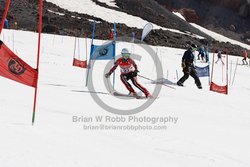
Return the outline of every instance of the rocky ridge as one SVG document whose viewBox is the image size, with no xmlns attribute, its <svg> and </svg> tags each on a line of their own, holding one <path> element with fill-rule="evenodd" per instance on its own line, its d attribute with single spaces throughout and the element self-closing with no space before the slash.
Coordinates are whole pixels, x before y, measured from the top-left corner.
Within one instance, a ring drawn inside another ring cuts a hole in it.
<svg viewBox="0 0 250 167">
<path fill-rule="evenodd" d="M 186 31 L 206 37 L 206 40 L 202 39 L 194 38 L 190 36 L 163 30 L 153 30 L 145 40 L 145 42 L 151 45 L 170 46 L 168 47 L 186 48 L 187 44 L 194 43 L 198 45 L 204 45 L 210 48 L 229 48 L 230 54 L 239 55 L 241 54 L 242 48 L 238 46 L 227 43 L 221 43 L 214 40 L 205 34 L 194 28 L 184 21 L 176 16 L 153 0 L 115 0 L 118 6 L 115 10 L 123 11 L 127 13 L 141 17 L 158 25 L 169 28 L 178 29 L 186 33 Z M 61 8 L 51 3 L 44 1 L 43 20 L 43 32 L 76 36 L 84 36 L 91 37 L 92 20 L 98 21 L 95 39 L 96 38 L 101 39 L 108 39 L 108 32 L 114 25 L 96 17 L 69 11 Z M 37 30 L 38 13 L 39 5 L 37 0 L 12 0 L 8 15 L 8 19 L 12 27 L 14 27 L 13 23 L 16 21 L 18 23 L 16 28 L 26 30 L 33 31 Z M 140 29 L 128 27 L 123 24 L 117 24 L 118 37 L 130 37 L 132 32 L 134 32 L 139 40 L 142 30 Z M 6 1 L 0 0 L 0 18 L 4 10 L 5 2 Z M 99 5 L 114 9 L 114 8 L 94 0 Z"/>
</svg>

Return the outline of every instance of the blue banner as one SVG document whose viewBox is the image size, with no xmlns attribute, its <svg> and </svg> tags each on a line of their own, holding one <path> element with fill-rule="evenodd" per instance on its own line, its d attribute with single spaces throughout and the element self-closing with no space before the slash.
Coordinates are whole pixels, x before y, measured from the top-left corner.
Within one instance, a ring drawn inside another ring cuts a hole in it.
<svg viewBox="0 0 250 167">
<path fill-rule="evenodd" d="M 115 46 L 114 41 L 110 42 L 108 44 L 102 45 L 98 46 L 100 45 L 92 45 L 91 48 L 91 57 L 90 55 L 91 60 L 109 60 L 114 59 L 115 55 L 114 50 L 115 52 Z"/>
<path fill-rule="evenodd" d="M 195 69 L 196 67 L 197 76 L 200 77 L 207 77 L 208 76 L 209 78 L 210 74 L 209 69 L 209 65 L 208 65 L 204 67 L 200 67 L 196 66 Z"/>
</svg>

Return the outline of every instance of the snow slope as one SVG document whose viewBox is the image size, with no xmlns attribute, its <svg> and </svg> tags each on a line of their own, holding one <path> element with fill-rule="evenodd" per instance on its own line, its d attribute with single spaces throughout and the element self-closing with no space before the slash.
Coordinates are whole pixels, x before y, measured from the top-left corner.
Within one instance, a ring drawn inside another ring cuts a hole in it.
<svg viewBox="0 0 250 167">
<path fill-rule="evenodd" d="M 249 67 L 245 66 L 238 66 L 234 84 L 230 86 L 228 96 L 208 91 L 208 78 L 201 78 L 203 90 L 197 89 L 192 78 L 187 79 L 184 88 L 173 86 L 177 89 L 171 89 L 163 86 L 159 98 L 147 109 L 135 115 L 136 118 L 158 118 L 177 118 L 177 122 L 169 120 L 166 124 L 160 123 L 151 124 L 150 122 L 128 122 L 128 116 L 123 116 L 126 120 L 125 122 L 113 121 L 74 122 L 72 117 L 77 116 L 89 117 L 95 120 L 95 116 L 111 116 L 115 119 L 121 116 L 112 114 L 102 109 L 91 97 L 89 90 L 85 87 L 86 71 L 72 66 L 74 41 L 72 37 L 43 34 L 42 39 L 40 71 L 36 120 L 35 125 L 31 127 L 31 121 L 34 89 L 14 82 L 5 78 L 0 77 L 0 129 L 1 133 L 0 152 L 0 165 L 6 167 L 20 166 L 25 167 L 66 167 L 70 166 L 79 167 L 85 166 L 102 167 L 121 167 L 134 166 L 138 167 L 169 166 L 173 167 L 188 166 L 219 167 L 223 166 L 232 167 L 250 167 L 249 133 L 250 123 L 249 124 L 250 114 L 247 105 L 249 101 L 250 90 Z M 4 30 L 1 39 L 24 60 L 34 67 L 36 63 L 37 34 L 30 32 Z M 141 104 L 145 100 L 122 100 L 102 93 L 109 92 L 104 86 L 102 78 L 107 61 L 97 61 L 94 67 L 93 81 L 96 88 L 96 94 L 108 104 L 118 108 L 132 108 Z M 176 69 L 180 77 L 182 75 L 180 65 L 182 55 L 185 50 L 163 47 L 152 47 L 163 64 L 164 77 L 173 82 L 177 82 Z M 136 61 L 139 67 L 140 74 L 155 79 L 155 68 L 149 55 L 141 46 L 128 43 L 117 43 L 117 54 L 124 47 L 128 48 L 134 53 L 142 55 L 141 61 Z M 149 126 L 161 128 L 161 130 L 88 130 L 83 128 L 88 125 L 99 126 L 103 125 L 116 127 L 122 125 Z M 219 62 L 216 66 L 215 83 L 221 82 L 222 66 Z M 77 51 L 85 60 L 85 39 L 80 39 L 80 47 Z M 154 89 L 155 85 L 144 79 L 138 78 L 140 82 L 151 91 Z M 116 77 L 116 89 L 127 93 L 118 77 Z M 230 57 L 229 61 L 233 63 L 232 67 L 235 68 L 236 57 Z M 88 38 L 88 49 L 89 53 L 90 41 Z M 94 41 L 99 44 L 105 41 Z M 203 63 L 197 62 L 200 67 Z"/>
<path fill-rule="evenodd" d="M 117 7 L 117 8 L 119 7 L 115 4 L 114 0 L 97 0 L 100 2 L 106 3 L 108 5 L 112 7 Z"/>
<path fill-rule="evenodd" d="M 181 13 L 177 12 L 171 12 L 182 19 L 186 21 L 185 17 L 184 16 L 183 17 Z"/>
</svg>

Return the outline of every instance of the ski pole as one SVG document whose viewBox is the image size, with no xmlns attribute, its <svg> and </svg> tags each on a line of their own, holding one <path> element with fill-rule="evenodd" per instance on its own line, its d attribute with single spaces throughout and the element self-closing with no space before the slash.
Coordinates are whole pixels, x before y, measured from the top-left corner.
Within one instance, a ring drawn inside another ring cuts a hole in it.
<svg viewBox="0 0 250 167">
<path fill-rule="evenodd" d="M 156 84 L 161 84 L 172 89 L 176 89 L 175 88 L 164 83 L 156 82 Z M 149 80 L 155 82 L 155 81 L 151 79 L 138 74 L 139 77 Z"/>
<path fill-rule="evenodd" d="M 176 70 L 176 76 L 177 80 L 179 80 L 177 68 Z"/>
</svg>

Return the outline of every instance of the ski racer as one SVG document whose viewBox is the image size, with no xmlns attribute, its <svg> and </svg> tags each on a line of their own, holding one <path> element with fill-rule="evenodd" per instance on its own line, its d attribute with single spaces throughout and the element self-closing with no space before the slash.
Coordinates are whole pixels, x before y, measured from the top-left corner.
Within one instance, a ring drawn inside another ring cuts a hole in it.
<svg viewBox="0 0 250 167">
<path fill-rule="evenodd" d="M 131 85 L 128 81 L 131 80 L 134 86 L 136 87 L 144 93 L 146 97 L 152 97 L 152 96 L 147 89 L 137 82 L 137 73 L 139 72 L 136 64 L 133 59 L 129 58 L 131 54 L 127 48 L 123 48 L 121 52 L 122 57 L 115 61 L 114 66 L 113 66 L 108 73 L 104 74 L 107 79 L 116 69 L 119 65 L 121 71 L 120 78 L 122 82 L 125 86 L 129 92 L 129 94 L 131 94 L 135 96 L 136 97 L 138 97 L 137 93 L 135 91 Z"/>
</svg>

